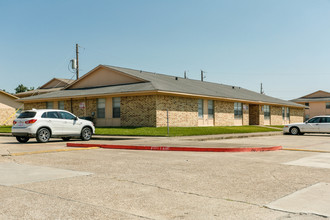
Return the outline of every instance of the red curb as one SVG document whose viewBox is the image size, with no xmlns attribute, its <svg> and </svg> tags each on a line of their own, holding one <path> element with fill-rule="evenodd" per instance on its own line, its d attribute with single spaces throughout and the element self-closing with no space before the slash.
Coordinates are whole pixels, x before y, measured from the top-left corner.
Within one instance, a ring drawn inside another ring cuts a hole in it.
<svg viewBox="0 0 330 220">
<path fill-rule="evenodd" d="M 121 145 L 116 145 L 94 144 L 83 144 L 71 143 L 67 143 L 67 147 L 96 147 L 112 149 L 117 149 L 138 150 L 146 150 L 167 151 L 184 151 L 205 152 L 253 152 L 270 151 L 281 150 L 282 146 L 267 147 L 237 148 L 209 148 L 187 147 L 177 147 L 155 146 L 143 146 Z"/>
</svg>

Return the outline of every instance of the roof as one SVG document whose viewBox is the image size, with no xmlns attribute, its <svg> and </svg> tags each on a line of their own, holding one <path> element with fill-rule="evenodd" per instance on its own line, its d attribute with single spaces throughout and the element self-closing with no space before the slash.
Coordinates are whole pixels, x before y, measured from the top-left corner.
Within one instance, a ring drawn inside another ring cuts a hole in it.
<svg viewBox="0 0 330 220">
<path fill-rule="evenodd" d="M 37 89 L 24 92 L 17 93 L 16 95 L 19 97 L 35 96 L 41 94 L 57 91 L 63 89 L 63 86 L 62 88 L 58 88 L 44 89 Z"/>
<path fill-rule="evenodd" d="M 46 89 L 47 85 L 49 85 L 54 82 L 55 82 L 55 86 L 51 86 L 50 88 L 58 88 L 62 87 L 61 88 L 65 87 L 75 81 L 76 80 L 69 79 L 57 78 L 53 78 L 42 86 L 39 88 L 44 89 Z"/>
<path fill-rule="evenodd" d="M 329 101 L 330 103 L 330 97 L 315 97 L 311 98 L 301 98 L 290 100 L 293 102 L 318 102 Z"/>
<path fill-rule="evenodd" d="M 59 91 L 20 99 L 23 101 L 29 101 L 41 99 L 62 98 L 68 98 L 78 96 L 91 96 L 111 94 L 123 94 L 133 92 L 147 92 L 149 91 L 171 93 L 177 93 L 194 96 L 203 96 L 227 99 L 242 100 L 248 101 L 281 105 L 299 107 L 304 107 L 304 106 L 296 103 L 279 99 L 245 89 L 240 87 L 202 81 L 167 75 L 131 69 L 105 65 L 101 65 L 98 67 L 108 68 L 136 78 L 141 79 L 141 82 L 127 84 L 107 86 L 93 88 L 71 89 L 69 88 L 78 82 L 88 75 L 93 74 L 94 69 L 64 89 Z"/>
<path fill-rule="evenodd" d="M 18 99 L 18 97 L 9 93 L 6 92 L 2 90 L 0 90 L 0 94 L 3 94 L 10 97 L 14 99 Z"/>
</svg>

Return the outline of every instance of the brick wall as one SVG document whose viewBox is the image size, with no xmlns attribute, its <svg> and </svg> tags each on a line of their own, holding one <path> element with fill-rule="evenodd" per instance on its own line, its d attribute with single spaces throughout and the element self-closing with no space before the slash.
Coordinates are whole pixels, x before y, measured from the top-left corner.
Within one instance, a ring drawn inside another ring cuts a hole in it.
<svg viewBox="0 0 330 220">
<path fill-rule="evenodd" d="M 125 127 L 128 126 L 134 126 L 134 127 L 138 126 L 155 127 L 156 125 L 156 96 L 133 96 L 129 97 L 127 96 L 125 97 L 121 97 L 121 126 Z"/>
<path fill-rule="evenodd" d="M 15 108 L 9 107 L 10 106 L 6 107 L 0 106 L 0 126 L 5 125 L 12 125 L 12 123 L 15 118 Z"/>
<path fill-rule="evenodd" d="M 271 125 L 281 125 L 283 124 L 282 111 L 282 107 L 280 106 L 271 106 L 270 109 L 271 116 L 269 117 L 271 117 L 270 121 Z"/>
<path fill-rule="evenodd" d="M 34 103 L 25 103 L 24 106 L 24 110 L 31 110 L 32 108 L 39 109 L 46 109 L 46 102 L 36 102 Z"/>
<path fill-rule="evenodd" d="M 249 125 L 249 105 L 244 103 L 242 103 L 243 110 L 242 108 L 243 114 L 243 120 L 242 124 L 245 125 Z"/>
<path fill-rule="evenodd" d="M 304 121 L 304 109 L 300 108 L 290 108 L 290 123 L 300 123 Z"/>
<path fill-rule="evenodd" d="M 157 111 L 156 115 L 157 119 L 156 127 L 162 127 L 167 126 L 167 108 L 169 111 L 169 126 L 177 127 L 181 127 L 198 126 L 198 99 L 173 96 L 157 96 Z"/>
<path fill-rule="evenodd" d="M 214 104 L 214 109 L 215 119 L 214 117 L 215 123 L 214 121 L 215 126 L 233 126 L 234 124 L 234 102 L 215 101 Z"/>
</svg>

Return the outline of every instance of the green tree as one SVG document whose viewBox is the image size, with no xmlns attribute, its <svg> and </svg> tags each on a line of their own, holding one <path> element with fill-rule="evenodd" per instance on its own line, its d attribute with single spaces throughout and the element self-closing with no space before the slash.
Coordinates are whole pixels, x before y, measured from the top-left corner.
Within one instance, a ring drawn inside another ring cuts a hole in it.
<svg viewBox="0 0 330 220">
<path fill-rule="evenodd" d="M 22 84 L 19 84 L 21 85 L 17 85 L 19 86 L 15 88 L 16 94 L 19 93 L 29 91 L 27 87 Z"/>
</svg>

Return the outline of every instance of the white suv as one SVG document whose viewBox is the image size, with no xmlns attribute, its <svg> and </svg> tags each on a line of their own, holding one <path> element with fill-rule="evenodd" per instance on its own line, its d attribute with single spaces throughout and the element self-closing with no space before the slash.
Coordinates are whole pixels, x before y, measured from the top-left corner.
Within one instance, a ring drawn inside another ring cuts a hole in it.
<svg viewBox="0 0 330 220">
<path fill-rule="evenodd" d="M 26 143 L 31 137 L 36 137 L 37 141 L 44 143 L 49 141 L 50 137 L 61 137 L 64 141 L 68 141 L 73 137 L 78 137 L 85 141 L 90 140 L 92 136 L 95 132 L 95 128 L 92 122 L 87 120 L 81 119 L 71 113 L 67 111 L 55 109 L 49 109 L 39 110 L 33 109 L 26 111 L 22 112 L 13 122 L 12 131 L 12 135 L 15 136 L 18 141 L 22 143 Z"/>
</svg>

